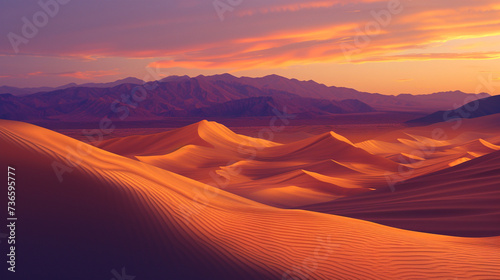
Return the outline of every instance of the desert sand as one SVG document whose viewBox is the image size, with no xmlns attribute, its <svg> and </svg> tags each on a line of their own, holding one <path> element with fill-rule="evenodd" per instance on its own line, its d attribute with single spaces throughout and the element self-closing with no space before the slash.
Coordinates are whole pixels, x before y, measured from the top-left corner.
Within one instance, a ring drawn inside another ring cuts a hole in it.
<svg viewBox="0 0 500 280">
<path fill-rule="evenodd" d="M 284 196 L 283 206 L 309 203 L 325 194 L 333 198 L 367 196 L 378 191 L 367 182 L 378 182 L 382 174 L 394 174 L 402 164 L 358 147 L 342 136 L 332 133 L 284 145 L 237 135 L 215 123 L 202 122 L 170 133 L 117 139 L 95 147 L 46 129 L 25 123 L 1 120 L 0 125 L 0 144 L 5 152 L 1 163 L 19 166 L 19 196 L 23 199 L 21 233 L 30 233 L 19 254 L 26 256 L 24 276 L 45 275 L 53 280 L 70 276 L 74 279 L 88 279 L 97 273 L 108 274 L 110 269 L 123 267 L 144 279 L 158 279 L 158 274 L 166 279 L 493 279 L 500 275 L 500 237 L 467 238 L 411 231 L 351 218 L 305 210 L 284 209 L 271 206 Z M 498 173 L 493 170 L 498 153 L 494 153 L 448 168 L 441 161 L 434 165 L 447 169 L 439 173 L 419 175 L 403 184 L 413 184 L 413 192 L 438 201 L 443 195 L 432 186 L 417 190 L 426 178 L 434 183 L 445 181 L 446 173 L 457 172 L 474 180 L 494 182 Z M 189 169 L 219 173 L 225 170 L 218 165 L 228 159 L 234 164 L 241 163 L 240 169 L 231 169 L 236 183 L 213 184 L 206 175 L 196 174 L 201 182 L 187 177 Z M 442 189 L 451 192 L 458 207 L 470 198 L 458 187 L 458 178 Z M 493 200 L 481 200 L 486 196 L 499 194 L 485 186 L 475 201 L 494 211 Z M 459 157 L 465 143 L 454 143 L 461 151 L 456 153 L 442 148 L 446 162 Z M 420 206 L 413 203 L 392 204 L 394 212 Z M 411 197 L 418 200 L 418 195 L 408 195 L 403 186 L 396 186 L 398 197 Z M 63 166 L 66 171 L 59 180 L 54 171 L 54 166 Z M 254 182 L 256 191 L 245 193 L 241 189 L 252 189 L 248 182 Z M 300 202 L 295 194 L 305 193 L 306 201 Z M 169 170 L 177 159 L 177 174 Z M 256 153 L 241 153 L 241 146 L 245 152 L 252 147 Z M 268 172 L 259 176 L 259 169 L 266 167 Z M 59 269 L 47 269 L 55 262 Z M 494 146 L 499 143 L 482 137 Z M 361 210 L 371 203 L 357 205 Z M 491 176 L 483 176 L 482 171 L 491 172 Z M 259 198 L 254 201 L 243 196 Z M 261 180 L 273 185 L 260 184 Z M 441 222 L 450 217 L 440 217 Z M 190 161 L 178 161 L 184 157 Z"/>
</svg>

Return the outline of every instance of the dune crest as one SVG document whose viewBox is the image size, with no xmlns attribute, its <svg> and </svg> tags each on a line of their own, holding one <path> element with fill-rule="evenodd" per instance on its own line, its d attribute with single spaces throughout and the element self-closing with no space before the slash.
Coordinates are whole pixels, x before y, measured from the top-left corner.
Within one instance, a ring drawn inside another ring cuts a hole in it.
<svg viewBox="0 0 500 280">
<path fill-rule="evenodd" d="M 259 147 L 271 147 L 279 144 L 261 139 L 236 134 L 223 125 L 213 122 L 204 120 L 188 126 L 161 133 L 146 135 L 132 136 L 107 140 L 97 144 L 97 147 L 122 155 L 137 156 L 151 156 L 164 155 L 173 152 L 182 147 L 189 145 L 194 145 L 206 147 L 217 147 L 232 150 L 236 150 L 240 145 L 244 146 Z"/>
<path fill-rule="evenodd" d="M 110 151 L 116 152 L 160 168 L 206 183 L 217 186 L 225 190 L 271 205 L 279 205 L 285 207 L 292 207 L 325 201 L 325 196 L 331 199 L 372 190 L 386 183 L 386 174 L 398 172 L 399 164 L 386 158 L 374 155 L 356 146 L 346 138 L 332 131 L 288 144 L 281 144 L 237 134 L 226 127 L 214 122 L 202 121 L 189 126 L 164 133 L 110 140 L 97 146 Z M 328 188 L 319 188 L 318 185 L 328 184 L 320 180 L 318 184 L 318 177 L 334 179 L 337 190 L 339 183 L 357 191 L 336 191 L 334 195 Z M 317 176 L 306 176 L 298 182 L 293 183 L 288 180 L 276 181 L 276 179 L 289 174 L 304 174 L 304 172 L 318 173 Z M 325 195 L 310 195 L 301 203 L 296 192 L 299 188 L 303 192 L 312 192 Z M 131 147 L 129 143 L 148 143 L 146 148 Z M 316 197 L 318 201 L 312 201 L 310 197 Z M 264 191 L 265 187 L 273 191 Z M 275 194 L 279 192 L 282 198 Z M 284 197 L 291 197 L 290 201 Z"/>
<path fill-rule="evenodd" d="M 457 133 L 452 137 L 435 139 L 418 128 L 413 128 L 394 131 L 375 139 L 354 144 L 345 137 L 332 131 L 287 144 L 281 144 L 253 138 L 235 133 L 228 128 L 214 122 L 203 121 L 189 126 L 164 133 L 110 140 L 99 147 L 114 152 L 118 150 L 124 151 L 119 153 L 149 164 L 269 205 L 284 207 L 299 207 L 358 194 L 357 192 L 332 192 L 318 186 L 326 183 L 322 181 L 318 182 L 317 177 L 330 178 L 338 188 L 341 185 L 364 192 L 389 187 L 388 182 L 396 183 L 442 170 L 461 164 L 470 159 L 481 157 L 500 149 L 495 143 L 500 143 L 500 138 L 488 132 L 479 129 Z M 280 180 L 276 178 L 286 178 L 291 174 L 304 174 L 305 171 L 319 176 L 306 176 L 298 181 Z M 146 143 L 146 148 L 137 147 L 138 143 Z M 301 204 L 299 192 L 303 194 L 304 199 Z M 476 127 L 476 124 L 467 126 Z"/>
</svg>

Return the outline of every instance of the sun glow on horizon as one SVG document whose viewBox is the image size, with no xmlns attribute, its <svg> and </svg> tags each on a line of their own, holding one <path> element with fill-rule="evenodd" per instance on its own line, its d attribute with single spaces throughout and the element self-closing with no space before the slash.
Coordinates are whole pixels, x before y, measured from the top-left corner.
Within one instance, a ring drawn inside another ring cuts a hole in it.
<svg viewBox="0 0 500 280">
<path fill-rule="evenodd" d="M 235 6 L 220 13 L 210 4 L 195 0 L 188 2 L 175 1 L 169 6 L 158 0 L 149 0 L 147 4 L 131 2 L 117 10 L 118 1 L 112 0 L 105 3 L 97 9 L 98 2 L 72 3 L 60 7 L 59 13 L 37 32 L 33 38 L 17 45 L 19 52 L 14 54 L 12 41 L 4 40 L 0 45 L 0 84 L 21 87 L 47 85 L 55 86 L 71 82 L 103 82 L 130 76 L 141 78 L 148 67 L 161 69 L 167 74 L 186 75 L 228 73 L 253 77 L 276 74 L 291 78 L 315 81 L 329 85 L 350 87 L 358 90 L 388 94 L 411 93 L 417 94 L 451 90 L 474 92 L 482 79 L 497 80 L 500 76 L 500 6 L 494 1 L 411 1 L 407 0 L 321 1 L 256 1 Z M 22 3 L 9 3 L 11 15 L 1 29 L 4 34 L 14 33 L 22 37 L 23 21 L 19 20 L 40 6 Z M 91 25 L 81 12 L 91 12 L 95 20 Z M 145 11 L 124 17 L 128 10 L 140 8 Z M 498 94 L 499 88 L 489 94 Z"/>
</svg>

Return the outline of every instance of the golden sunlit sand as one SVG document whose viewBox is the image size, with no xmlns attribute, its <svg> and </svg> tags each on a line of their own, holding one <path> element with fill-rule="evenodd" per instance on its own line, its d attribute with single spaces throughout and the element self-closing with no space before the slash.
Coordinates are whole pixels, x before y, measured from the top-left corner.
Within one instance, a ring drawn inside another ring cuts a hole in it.
<svg viewBox="0 0 500 280">
<path fill-rule="evenodd" d="M 500 280 L 500 32 L 500 6 L 497 0 L 457 1 L 448 0 L 264 1 L 222 0 L 127 0 L 86 1 L 41 0 L 33 1 L 2 1 L 0 11 L 3 41 L 0 45 L 0 179 L 4 191 L 0 198 L 4 221 L 0 228 L 0 280 L 366 280 Z"/>
<path fill-rule="evenodd" d="M 160 134 L 155 135 L 117 139 L 101 145 L 111 151 L 123 153 L 126 157 L 91 146 L 48 130 L 25 123 L 1 120 L 0 142 L 12 164 L 23 165 L 26 175 L 26 201 L 32 201 L 27 214 L 34 217 L 60 211 L 55 217 L 70 219 L 75 226 L 90 229 L 105 221 L 93 211 L 87 211 L 91 205 L 97 207 L 105 202 L 112 207 L 106 216 L 127 217 L 130 225 L 142 225 L 111 229 L 124 243 L 155 244 L 146 248 L 141 258 L 161 263 L 161 259 L 176 259 L 175 263 L 190 267 L 202 275 L 209 272 L 212 277 L 239 279 L 279 279 L 293 276 L 314 279 L 492 279 L 500 274 L 499 238 L 464 238 L 409 231 L 355 219 L 309 211 L 281 209 L 259 203 L 163 169 L 161 165 L 155 166 L 134 157 L 176 154 L 185 146 L 217 149 L 220 154 L 227 149 L 227 156 L 237 153 L 236 146 L 242 141 L 255 143 L 259 149 L 253 160 L 267 163 L 272 171 L 262 179 L 256 179 L 245 165 L 259 167 L 260 162 L 244 162 L 239 175 L 255 182 L 253 195 L 273 201 L 282 198 L 295 205 L 299 196 L 289 197 L 294 193 L 303 194 L 306 203 L 320 198 L 320 193 L 357 197 L 348 191 L 364 188 L 371 193 L 367 186 L 355 186 L 357 180 L 337 174 L 321 175 L 324 165 L 353 169 L 352 175 L 396 170 L 400 164 L 355 147 L 349 141 L 333 133 L 286 145 L 252 139 L 234 134 L 217 124 L 204 122 L 169 133 L 167 137 Z M 64 174 L 63 184 L 59 182 L 52 168 L 53 161 L 68 164 L 68 153 L 79 150 L 86 151 L 86 156 L 74 161 L 70 172 Z M 301 167 L 299 171 L 289 171 L 291 167 L 282 162 L 287 159 Z M 369 161 L 378 168 L 357 166 L 357 162 Z M 317 173 L 305 169 L 314 159 Z M 119 242 L 106 235 L 101 244 Z M 62 208 L 51 210 L 42 203 L 52 203 Z M 283 190 L 275 192 L 272 184 L 282 184 Z M 196 168 L 197 159 L 184 168 Z M 405 208 L 406 204 L 393 208 L 395 212 Z M 259 184 L 259 180 L 267 181 L 271 185 Z M 205 151 L 191 148 L 185 152 Z M 30 178 L 29 173 L 41 175 Z M 475 172 L 472 164 L 468 172 Z M 28 230 L 37 230 L 32 226 L 28 226 Z M 165 268 L 173 266 L 165 262 Z M 117 226 L 124 225 L 115 221 Z"/>
</svg>

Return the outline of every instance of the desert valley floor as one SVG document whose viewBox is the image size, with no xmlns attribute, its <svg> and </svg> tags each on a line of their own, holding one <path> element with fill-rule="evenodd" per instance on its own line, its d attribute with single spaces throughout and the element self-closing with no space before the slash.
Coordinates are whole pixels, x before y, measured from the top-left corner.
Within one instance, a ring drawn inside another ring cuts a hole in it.
<svg viewBox="0 0 500 280">
<path fill-rule="evenodd" d="M 276 134 L 273 141 L 251 137 L 266 126 L 230 128 L 214 121 L 202 121 L 174 129 L 150 129 L 134 134 L 133 130 L 121 131 L 120 137 L 85 144 L 75 131 L 59 129 L 74 138 L 28 123 L 0 120 L 1 164 L 15 166 L 18 171 L 19 214 L 22 218 L 19 228 L 21 275 L 26 278 L 43 275 L 50 279 L 94 279 L 97 274 L 109 280 L 109 270 L 125 268 L 138 279 L 477 279 L 500 279 L 500 116 L 491 116 L 421 127 L 407 127 L 390 125 L 342 126 L 291 126 Z"/>
</svg>

